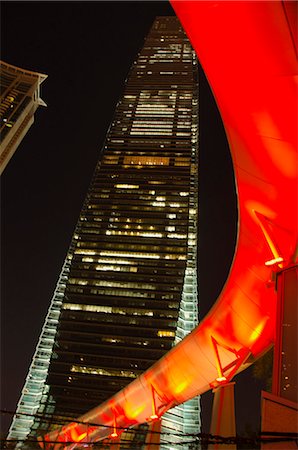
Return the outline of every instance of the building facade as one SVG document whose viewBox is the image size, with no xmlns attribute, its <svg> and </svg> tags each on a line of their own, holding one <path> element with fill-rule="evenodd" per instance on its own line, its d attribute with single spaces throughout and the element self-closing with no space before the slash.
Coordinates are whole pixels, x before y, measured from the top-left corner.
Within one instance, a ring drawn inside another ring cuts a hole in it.
<svg viewBox="0 0 298 450">
<path fill-rule="evenodd" d="M 40 97 L 40 85 L 47 77 L 47 75 L 22 69 L 6 63 L 0 60 L 0 70 L 1 74 L 0 81 L 1 100 L 0 113 L 0 132 L 1 136 L 0 149 L 0 175 L 2 173 L 22 140 L 34 121 L 34 115 L 39 105 L 47 106 Z"/>
<path fill-rule="evenodd" d="M 10 439 L 26 440 L 27 437 L 45 433 L 68 419 L 75 418 L 104 401 L 125 386 L 159 359 L 196 326 L 198 319 L 197 266 L 198 174 L 198 68 L 195 54 L 177 18 L 173 17 L 157 17 L 136 60 L 131 69 L 104 144 L 44 325 L 9 434 Z M 200 422 L 199 399 L 194 399 L 166 414 L 163 421 L 163 433 L 173 429 L 180 434 L 199 431 Z M 162 448 L 174 448 L 164 443 Z"/>
</svg>

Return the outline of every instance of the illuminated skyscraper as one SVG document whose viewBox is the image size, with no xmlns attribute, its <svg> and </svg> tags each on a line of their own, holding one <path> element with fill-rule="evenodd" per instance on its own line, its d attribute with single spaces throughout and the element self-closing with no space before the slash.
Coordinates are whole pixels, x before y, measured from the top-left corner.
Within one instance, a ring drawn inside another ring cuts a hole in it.
<svg viewBox="0 0 298 450">
<path fill-rule="evenodd" d="M 25 135 L 34 121 L 34 114 L 39 105 L 47 106 L 40 97 L 40 85 L 47 77 L 47 75 L 22 69 L 1 61 L 0 66 L 1 75 L 0 80 L 1 95 L 0 118 L 0 131 L 1 135 L 0 150 L 0 175 L 2 173 Z"/>
<path fill-rule="evenodd" d="M 42 416 L 34 418 L 16 414 L 10 430 L 9 439 L 25 439 L 28 435 L 41 434 L 55 426 L 55 418 L 65 416 L 75 418 L 108 398 L 126 385 L 164 355 L 171 347 L 196 326 L 198 319 L 197 273 L 198 95 L 198 68 L 195 54 L 178 20 L 174 17 L 159 17 L 155 21 L 141 51 L 131 69 L 96 168 L 43 329 L 18 406 L 18 412 Z M 183 432 L 199 432 L 199 400 L 195 399 L 165 415 L 163 429 L 171 428 Z"/>
</svg>

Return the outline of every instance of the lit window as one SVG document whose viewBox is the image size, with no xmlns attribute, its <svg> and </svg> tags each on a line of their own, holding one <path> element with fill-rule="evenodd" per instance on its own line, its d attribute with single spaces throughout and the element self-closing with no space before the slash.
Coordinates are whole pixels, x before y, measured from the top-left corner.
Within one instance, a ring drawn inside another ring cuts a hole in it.
<svg viewBox="0 0 298 450">
<path fill-rule="evenodd" d="M 117 155 L 105 155 L 102 162 L 103 162 L 103 164 L 111 165 L 118 164 L 119 158 L 119 156 Z"/>
<path fill-rule="evenodd" d="M 73 365 L 71 369 L 72 372 L 99 375 L 105 376 L 124 377 L 136 378 L 137 376 L 134 372 L 126 370 L 108 369 L 99 368 L 82 366 Z"/>
<path fill-rule="evenodd" d="M 141 258 L 156 259 L 160 259 L 161 257 L 159 254 L 149 253 L 126 252 L 109 251 L 101 251 L 100 254 L 102 256 L 117 256 L 124 257 Z"/>
<path fill-rule="evenodd" d="M 192 134 L 189 132 L 177 132 L 176 135 L 179 136 L 189 136 Z"/>
<path fill-rule="evenodd" d="M 62 305 L 62 308 L 68 310 L 79 310 L 93 312 L 97 312 L 112 313 L 112 307 L 102 306 L 96 305 L 92 305 L 74 304 L 66 303 Z"/>
<path fill-rule="evenodd" d="M 166 231 L 175 231 L 175 226 L 167 226 L 166 229 Z"/>
<path fill-rule="evenodd" d="M 92 255 L 96 255 L 96 252 L 92 250 L 84 249 L 78 249 L 73 253 L 78 254 L 82 254 L 89 255 L 87 254 Z"/>
<path fill-rule="evenodd" d="M 79 311 L 83 311 L 99 313 L 109 313 L 124 315 L 150 316 L 153 316 L 153 311 L 145 309 L 125 308 L 115 307 L 111 307 L 96 305 L 74 304 L 68 303 L 62 304 L 62 309 L 69 310 Z"/>
<path fill-rule="evenodd" d="M 186 206 L 184 204 L 176 203 L 169 203 L 169 206 L 173 208 L 177 208 L 182 206 Z"/>
<path fill-rule="evenodd" d="M 186 158 L 178 157 L 175 160 L 175 165 L 178 166 L 189 166 L 190 164 L 190 158 Z"/>
<path fill-rule="evenodd" d="M 147 237 L 162 238 L 164 234 L 160 233 L 144 232 L 124 231 L 108 230 L 106 231 L 106 235 L 117 235 L 130 236 Z M 124 227 L 129 228 L 128 224 Z M 141 228 L 139 225 L 138 228 Z"/>
<path fill-rule="evenodd" d="M 125 184 L 119 184 L 115 185 L 116 188 L 131 189 L 138 189 L 139 187 L 139 185 Z"/>
<path fill-rule="evenodd" d="M 124 143 L 124 140 L 120 139 L 111 139 L 111 142 L 114 143 Z"/>
<path fill-rule="evenodd" d="M 156 157 L 152 156 L 148 157 L 144 156 L 125 156 L 123 162 L 124 164 L 141 165 L 169 165 L 169 158 L 167 157 Z"/>
<path fill-rule="evenodd" d="M 154 201 L 156 202 L 152 202 L 151 205 L 155 207 L 165 207 L 166 203 L 164 202 L 160 202 Z"/>
<path fill-rule="evenodd" d="M 159 330 L 157 333 L 158 336 L 161 337 L 175 337 L 175 332 L 173 331 L 163 330 Z"/>
</svg>

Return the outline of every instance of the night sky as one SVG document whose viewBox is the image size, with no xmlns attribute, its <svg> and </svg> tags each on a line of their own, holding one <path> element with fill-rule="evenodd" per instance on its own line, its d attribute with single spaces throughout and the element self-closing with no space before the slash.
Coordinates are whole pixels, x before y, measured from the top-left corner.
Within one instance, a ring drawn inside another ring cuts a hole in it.
<svg viewBox="0 0 298 450">
<path fill-rule="evenodd" d="M 1 379 L 2 385 L 1 408 L 11 411 L 15 410 L 41 329 L 80 211 L 97 160 L 117 102 L 121 94 L 128 71 L 156 15 L 174 15 L 168 2 L 26 2 L 1 2 L 2 37 L 1 58 L 8 63 L 27 69 L 47 74 L 48 78 L 42 86 L 42 97 L 48 106 L 38 108 L 34 123 L 5 170 L 1 182 L 2 210 L 1 221 L 1 279 L 2 283 L 1 308 Z M 220 292 L 228 274 L 234 251 L 237 223 L 236 197 L 231 159 L 222 123 L 205 76 L 201 70 L 200 75 L 200 182 L 199 279 L 201 319 L 205 316 Z M 259 384 L 252 378 L 250 369 L 236 378 L 236 412 L 240 433 L 248 422 L 256 429 L 259 418 Z M 203 431 L 209 432 L 211 393 L 203 395 Z M 4 415 L 1 422 L 1 430 L 6 432 L 11 416 Z"/>
</svg>

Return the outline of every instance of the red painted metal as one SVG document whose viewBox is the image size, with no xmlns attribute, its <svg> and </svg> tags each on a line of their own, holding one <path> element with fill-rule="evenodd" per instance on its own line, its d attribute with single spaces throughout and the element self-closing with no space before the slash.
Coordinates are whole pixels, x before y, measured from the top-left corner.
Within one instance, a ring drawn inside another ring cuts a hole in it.
<svg viewBox="0 0 298 450">
<path fill-rule="evenodd" d="M 153 388 L 156 415 L 160 416 L 168 409 L 218 385 L 219 367 L 225 382 L 252 362 L 274 343 L 276 312 L 276 294 L 272 280 L 275 272 L 295 263 L 294 256 L 297 243 L 297 129 L 297 48 L 295 44 L 295 2 L 261 2 L 191 1 L 171 1 L 174 8 L 191 41 L 209 81 L 223 120 L 232 155 L 238 196 L 239 224 L 237 245 L 233 263 L 226 285 L 213 308 L 195 330 L 145 373 L 108 401 L 83 416 L 78 420 L 104 426 L 90 426 L 74 423 L 46 436 L 45 441 L 73 441 L 78 435 L 81 443 L 87 441 L 87 437 L 81 439 L 85 432 L 91 441 L 102 439 L 111 433 L 107 426 L 113 427 L 116 414 L 118 427 L 129 427 L 149 420 L 152 413 L 152 392 Z M 53 448 L 50 443 L 45 448 Z"/>
</svg>

